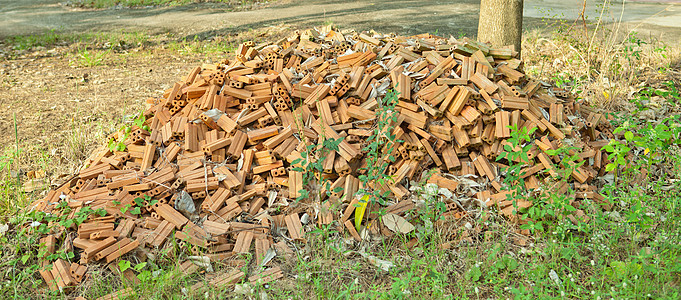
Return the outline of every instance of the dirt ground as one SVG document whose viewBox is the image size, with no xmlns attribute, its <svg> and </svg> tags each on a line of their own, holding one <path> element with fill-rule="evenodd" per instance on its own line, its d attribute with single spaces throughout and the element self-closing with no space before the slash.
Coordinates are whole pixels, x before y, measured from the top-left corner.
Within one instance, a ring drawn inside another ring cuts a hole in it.
<svg viewBox="0 0 681 300">
<path fill-rule="evenodd" d="M 4 75 L 0 96 L 3 109 L 0 115 L 0 141 L 5 145 L 14 145 L 14 116 L 15 112 L 18 132 L 18 141 L 21 148 L 31 153 L 44 153 L 52 159 L 51 163 L 73 167 L 77 165 L 77 160 L 84 159 L 95 138 L 114 129 L 113 125 L 119 123 L 122 116 L 133 113 L 143 108 L 144 99 L 152 95 L 158 95 L 170 83 L 197 62 L 196 58 L 177 59 L 165 56 L 133 58 L 115 67 L 100 66 L 91 68 L 72 68 L 67 57 L 40 57 L 32 54 L 32 58 L 21 59 L 1 63 L 0 70 Z"/>
</svg>

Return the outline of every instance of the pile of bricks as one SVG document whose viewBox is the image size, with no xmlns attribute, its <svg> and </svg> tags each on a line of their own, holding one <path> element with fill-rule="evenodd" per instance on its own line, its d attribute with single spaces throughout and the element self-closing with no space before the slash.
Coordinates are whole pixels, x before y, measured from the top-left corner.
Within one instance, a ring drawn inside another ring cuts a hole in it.
<svg viewBox="0 0 681 300">
<path fill-rule="evenodd" d="M 136 255 L 141 259 L 176 243 L 199 255 L 237 267 L 247 264 L 242 254 L 251 253 L 259 267 L 248 276 L 238 269 L 197 282 L 196 290 L 205 284 L 223 288 L 240 282 L 267 282 L 284 276 L 281 270 L 266 258 L 268 252 L 291 253 L 291 243 L 305 242 L 305 233 L 317 224 L 336 224 L 340 230 L 360 242 L 366 235 L 394 235 L 382 222 L 375 222 L 378 208 L 401 217 L 415 208 L 414 197 L 410 197 L 410 182 L 422 180 L 447 189 L 460 196 L 477 199 L 512 219 L 516 215 L 500 170 L 509 164 L 506 159 L 496 160 L 511 136 L 511 127 L 535 129 L 521 177 L 527 190 L 537 190 L 553 183 L 561 157 L 551 151 L 570 144 L 579 156 L 570 180 L 550 187 L 554 192 L 566 192 L 569 186 L 578 192 L 572 195 L 574 203 L 586 198 L 605 203 L 589 181 L 604 174 L 608 156 L 600 150 L 612 136 L 607 117 L 577 103 L 568 92 L 527 78 L 519 69 L 521 62 L 512 48 L 495 48 L 467 39 L 448 39 L 428 34 L 407 37 L 349 32 L 327 29 L 298 32 L 274 43 L 257 45 L 250 41 L 239 46 L 233 59 L 194 68 L 161 97 L 149 99 L 143 126 L 114 134 L 111 138 L 126 145 L 124 152 L 105 149 L 94 154 L 77 176 L 32 205 L 32 209 L 73 218 L 86 207 L 106 214 L 91 214 L 84 222 L 66 227 L 55 223 L 51 233 L 40 241 L 50 254 L 61 248 L 75 251 L 74 261 L 45 262 L 46 267 L 40 273 L 51 289 L 64 289 L 86 280 L 88 265 L 115 262 L 125 255 Z M 391 122 L 395 160 L 383 171 L 393 179 L 383 184 L 362 182 L 357 178 L 367 170 L 367 139 L 375 132 L 376 117 L 387 89 L 394 89 L 398 97 Z M 358 202 L 357 191 L 379 190 L 391 196 L 386 205 L 370 204 L 359 231 L 352 221 Z M 300 168 L 304 157 L 323 161 L 316 180 L 330 183 L 310 185 Z M 309 158 L 308 145 L 321 145 L 324 139 L 341 140 L 337 149 L 326 151 L 324 157 Z M 449 174 L 475 180 L 485 188 L 477 191 L 458 189 L 459 182 Z M 467 212 L 445 198 L 448 207 L 444 217 L 461 218 Z M 177 263 L 189 274 L 200 269 L 189 260 Z M 433 168 L 438 171 L 426 179 L 420 176 Z M 529 207 L 532 203 L 519 199 L 518 207 Z M 585 218 L 580 209 L 570 218 Z M 300 200 L 303 189 L 311 196 Z"/>
</svg>

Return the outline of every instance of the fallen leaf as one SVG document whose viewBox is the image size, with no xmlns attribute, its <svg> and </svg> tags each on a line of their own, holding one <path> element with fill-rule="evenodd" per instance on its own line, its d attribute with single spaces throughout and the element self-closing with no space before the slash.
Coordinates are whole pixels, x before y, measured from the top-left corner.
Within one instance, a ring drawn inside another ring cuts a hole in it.
<svg viewBox="0 0 681 300">
<path fill-rule="evenodd" d="M 362 251 L 357 252 L 353 251 L 348 252 L 344 255 L 348 256 L 352 254 L 359 254 L 366 259 L 372 264 L 377 267 L 387 272 L 389 272 L 391 268 L 395 266 L 393 262 L 386 260 L 384 260 L 380 259 L 373 255 L 368 254 Z"/>
<path fill-rule="evenodd" d="M 268 249 L 264 257 L 263 258 L 261 263 L 260 266 L 262 268 L 276 256 L 276 253 L 274 249 L 273 248 L 269 248 L 271 249 Z"/>
<path fill-rule="evenodd" d="M 186 215 L 192 215 L 197 212 L 192 197 L 186 191 L 182 190 L 181 192 L 177 193 L 177 195 L 175 203 L 175 209 L 176 209 L 180 212 L 184 213 Z"/>
<path fill-rule="evenodd" d="M 395 214 L 388 213 L 382 217 L 383 224 L 389 229 L 394 232 L 399 232 L 405 234 L 410 232 L 414 230 L 415 226 L 410 223 L 405 219 Z"/>
<path fill-rule="evenodd" d="M 363 195 L 357 204 L 358 205 L 355 209 L 355 226 L 358 231 L 359 231 L 361 223 L 362 220 L 369 200 L 370 199 L 370 195 Z"/>
<path fill-rule="evenodd" d="M 370 261 L 369 262 L 373 264 L 383 270 L 389 273 L 390 269 L 390 268 L 394 267 L 394 263 L 393 263 L 389 261 L 380 259 L 372 255 L 368 255 L 366 258 Z"/>
<path fill-rule="evenodd" d="M 212 266 L 210 262 L 210 258 L 207 256 L 189 256 L 188 259 L 200 267 L 205 268 L 207 272 L 213 272 L 213 270 Z"/>
<path fill-rule="evenodd" d="M 254 292 L 253 288 L 248 284 L 236 284 L 234 288 L 234 292 L 237 294 L 246 295 L 252 295 Z"/>
</svg>

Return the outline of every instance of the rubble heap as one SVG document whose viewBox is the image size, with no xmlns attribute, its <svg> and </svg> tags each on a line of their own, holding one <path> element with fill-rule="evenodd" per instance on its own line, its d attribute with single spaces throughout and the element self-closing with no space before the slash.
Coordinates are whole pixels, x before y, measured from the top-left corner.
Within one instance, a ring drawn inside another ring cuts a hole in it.
<svg viewBox="0 0 681 300">
<path fill-rule="evenodd" d="M 475 203 L 498 207 L 501 214 L 515 218 L 513 200 L 505 180 L 508 157 L 496 160 L 502 152 L 522 151 L 520 146 L 528 146 L 527 159 L 513 158 L 512 164 L 523 164 L 518 183 L 529 191 L 550 190 L 560 193 L 574 188 L 573 202 L 585 198 L 604 202 L 590 181 L 604 173 L 608 157 L 600 150 L 613 135 L 605 116 L 578 104 L 567 91 L 527 78 L 519 69 L 521 62 L 511 47 L 496 48 L 467 39 L 448 39 L 428 34 L 407 37 L 339 31 L 329 28 L 300 32 L 271 44 L 242 43 L 233 59 L 194 68 L 160 97 L 147 100 L 148 106 L 136 124 L 112 135 L 108 147 L 94 154 L 75 177 L 34 204 L 30 208 L 79 221 L 55 226 L 42 240 L 49 255 L 58 248 L 75 249 L 74 263 L 58 259 L 39 272 L 52 290 L 74 286 L 86 278 L 88 265 L 114 262 L 126 255 L 149 256 L 164 247 L 172 247 L 172 240 L 213 261 L 242 266 L 248 262 L 239 254 L 252 253 L 259 267 L 248 277 L 238 269 L 210 278 L 207 283 L 219 287 L 243 281 L 268 282 L 284 275 L 271 261 L 272 253 L 290 252 L 289 244 L 305 240 L 305 232 L 317 224 L 333 224 L 360 242 L 367 235 L 391 235 L 401 229 L 415 206 L 409 190 L 413 182 L 428 182 L 450 191 L 445 217 L 462 218 L 467 209 L 454 199 L 476 199 Z M 569 153 L 578 155 L 568 179 L 559 182 L 557 165 L 565 154 L 553 151 L 567 145 L 573 146 Z M 383 183 L 361 181 L 359 177 L 373 167 L 390 179 Z M 530 131 L 530 141 L 513 147 L 511 127 Z M 387 201 L 369 201 L 357 195 L 376 191 L 387 194 Z M 371 161 L 368 151 L 374 142 L 387 154 Z M 188 274 L 199 270 L 197 263 L 189 260 L 178 262 Z M 478 183 L 476 188 L 461 189 L 461 178 Z M 376 222 L 381 207 L 393 223 Z M 527 200 L 515 199 L 519 208 L 533 205 Z M 569 218 L 585 218 L 580 209 Z"/>
</svg>

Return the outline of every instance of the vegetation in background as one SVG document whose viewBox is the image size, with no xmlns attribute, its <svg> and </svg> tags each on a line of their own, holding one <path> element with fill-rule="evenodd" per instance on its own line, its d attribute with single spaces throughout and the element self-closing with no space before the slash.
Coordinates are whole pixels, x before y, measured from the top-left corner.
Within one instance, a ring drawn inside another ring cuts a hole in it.
<svg viewBox="0 0 681 300">
<path fill-rule="evenodd" d="M 237 41 L 230 41 L 223 37 L 216 37 L 201 39 L 196 36 L 192 38 L 184 37 L 177 37 L 171 34 L 151 36 L 142 32 L 126 32 L 70 33 L 61 33 L 52 29 L 48 34 L 40 35 L 14 36 L 1 41 L 0 45 L 4 44 L 7 50 L 7 59 L 15 59 L 33 52 L 55 49 L 54 55 L 67 55 L 75 67 L 94 67 L 109 64 L 115 64 L 131 54 L 140 55 L 152 55 L 160 49 L 166 49 L 176 55 L 201 54 L 215 54 L 215 57 L 224 57 L 226 53 L 232 52 Z"/>
<path fill-rule="evenodd" d="M 619 16 L 623 8 L 606 1 L 595 14 L 599 17 L 594 20 L 565 21 L 564 19 L 547 19 L 547 27 L 556 29 L 547 36 L 537 31 L 527 33 L 523 45 L 523 59 L 526 73 L 536 78 L 555 83 L 559 87 L 565 88 L 577 94 L 578 98 L 586 100 L 590 104 L 602 107 L 617 107 L 623 109 L 631 109 L 630 99 L 632 94 L 642 89 L 664 87 L 661 83 L 673 78 L 673 70 L 681 66 L 681 52 L 677 50 L 680 45 L 653 38 L 645 39 L 634 29 L 626 32 L 620 20 L 603 17 L 613 14 Z"/>
<path fill-rule="evenodd" d="M 58 46 L 65 46 L 75 44 L 78 46 L 83 45 L 92 44 L 96 45 L 100 48 L 107 48 L 115 50 L 123 50 L 135 47 L 148 46 L 150 41 L 149 35 L 142 32 L 107 32 L 85 33 L 61 33 L 54 29 L 47 33 L 40 35 L 24 35 L 7 38 L 4 42 L 11 48 L 15 50 L 30 50 L 34 48 L 40 47 L 44 48 Z"/>
</svg>

